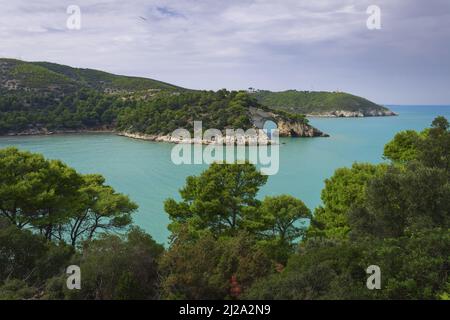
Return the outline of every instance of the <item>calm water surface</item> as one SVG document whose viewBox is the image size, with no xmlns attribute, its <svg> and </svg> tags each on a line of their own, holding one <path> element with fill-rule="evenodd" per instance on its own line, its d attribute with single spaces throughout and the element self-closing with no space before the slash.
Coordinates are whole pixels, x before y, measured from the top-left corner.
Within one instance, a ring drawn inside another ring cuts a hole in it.
<svg viewBox="0 0 450 320">
<path fill-rule="evenodd" d="M 178 191 L 183 185 L 187 176 L 199 173 L 207 167 L 203 165 L 174 165 L 171 161 L 172 144 L 145 142 L 107 134 L 84 134 L 82 135 L 71 135 L 24 137 L 0 137 L 0 147 L 15 146 L 25 150 L 42 153 L 47 157 L 60 159 L 83 173 L 99 173 L 105 176 L 108 184 L 112 185 L 117 191 L 127 194 L 140 206 L 134 222 L 149 232 L 157 241 L 164 242 L 168 235 L 167 229 L 168 219 L 163 209 L 163 201 L 169 197 L 179 198 Z M 312 209 L 320 204 L 320 192 L 324 184 L 324 179 L 331 176 L 336 168 L 351 165 L 354 161 L 377 163 L 383 161 L 382 156 L 383 147 L 398 131 L 409 129 L 421 130 L 429 125 L 436 115 L 443 115 L 450 119 L 450 106 L 390 106 L 393 111 L 400 113 L 398 117 L 322 119 L 310 119 L 312 124 L 331 135 L 331 138 L 313 138 L 281 139 L 285 144 L 280 145 L 280 168 L 278 174 L 269 177 L 268 184 L 260 191 L 260 197 L 285 193 L 301 198 Z"/>
</svg>

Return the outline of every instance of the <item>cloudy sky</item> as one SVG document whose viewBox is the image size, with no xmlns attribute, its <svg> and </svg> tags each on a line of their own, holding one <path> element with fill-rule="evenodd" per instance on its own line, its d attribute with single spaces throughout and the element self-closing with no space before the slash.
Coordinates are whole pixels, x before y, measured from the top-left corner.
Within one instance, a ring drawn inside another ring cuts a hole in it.
<svg viewBox="0 0 450 320">
<path fill-rule="evenodd" d="M 0 0 L 0 57 L 9 57 L 32 61 L 50 61 L 79 67 L 94 68 L 121 74 L 150 77 L 190 88 L 203 89 L 241 89 L 251 87 L 274 90 L 296 89 L 305 90 L 340 90 L 363 96 L 382 104 L 450 104 L 450 0 L 444 0 L 247 0 L 109 0 L 18 0 L 12 1 Z M 381 8 L 381 30 L 370 30 L 366 27 L 367 9 L 372 4 Z M 68 5 L 78 5 L 81 10 L 81 30 L 71 30 L 66 27 Z"/>
</svg>

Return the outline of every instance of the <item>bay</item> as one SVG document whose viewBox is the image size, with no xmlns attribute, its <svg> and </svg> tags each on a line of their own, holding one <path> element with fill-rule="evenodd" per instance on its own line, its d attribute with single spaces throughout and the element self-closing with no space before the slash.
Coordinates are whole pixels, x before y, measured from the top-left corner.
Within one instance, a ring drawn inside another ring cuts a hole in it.
<svg viewBox="0 0 450 320">
<path fill-rule="evenodd" d="M 167 228 L 168 218 L 163 208 L 163 201 L 170 197 L 178 199 L 178 190 L 183 186 L 187 176 L 199 174 L 207 165 L 174 165 L 171 160 L 172 144 L 135 140 L 110 134 L 69 134 L 67 135 L 15 137 L 0 137 L 0 148 L 15 146 L 21 149 L 44 154 L 48 158 L 59 159 L 83 173 L 99 173 L 105 176 L 108 184 L 112 186 L 118 191 L 126 194 L 140 206 L 134 218 L 135 223 L 147 231 L 159 242 L 165 242 L 169 234 Z M 436 116 L 443 115 L 450 119 L 450 106 L 389 106 L 400 115 L 396 117 L 353 118 L 318 118 L 310 119 L 311 124 L 331 135 L 329 138 L 282 138 L 280 148 L 280 165 L 278 174 L 269 177 L 268 183 L 260 191 L 260 199 L 267 195 L 289 194 L 302 199 L 312 210 L 320 204 L 320 193 L 324 185 L 324 180 L 332 175 L 337 168 L 351 165 L 355 162 L 363 162 L 378 163 L 382 161 L 383 146 L 399 131 L 408 129 L 421 130 L 429 126 Z"/>
</svg>

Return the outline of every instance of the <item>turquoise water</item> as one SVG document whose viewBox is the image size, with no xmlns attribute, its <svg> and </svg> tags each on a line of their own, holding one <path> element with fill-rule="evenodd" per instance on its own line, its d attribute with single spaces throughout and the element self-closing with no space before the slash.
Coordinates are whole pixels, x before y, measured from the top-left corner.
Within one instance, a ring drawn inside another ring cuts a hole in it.
<svg viewBox="0 0 450 320">
<path fill-rule="evenodd" d="M 167 227 L 168 219 L 163 209 L 163 201 L 169 197 L 178 198 L 178 190 L 182 187 L 187 176 L 200 173 L 207 166 L 203 165 L 174 165 L 171 160 L 172 144 L 148 142 L 130 139 L 109 134 L 83 134 L 81 135 L 37 136 L 33 137 L 0 137 L 0 148 L 8 146 L 16 146 L 22 149 L 43 153 L 46 157 L 61 159 L 69 165 L 84 173 L 99 173 L 105 176 L 108 184 L 112 185 L 117 191 L 127 194 L 140 206 L 139 211 L 135 216 L 135 223 L 149 232 L 157 241 L 164 242 L 168 235 Z M 280 166 L 278 174 L 269 177 L 268 184 L 260 191 L 260 197 L 285 193 L 301 198 L 312 209 L 320 204 L 320 192 L 324 184 L 324 179 L 331 176 L 336 168 L 351 165 L 354 161 L 378 163 L 382 161 L 383 146 L 400 130 L 412 129 L 420 130 L 430 125 L 435 116 L 443 115 L 450 119 L 450 106 L 392 106 L 391 109 L 400 114 L 398 117 L 321 119 L 311 119 L 312 124 L 332 136 L 328 138 L 305 138 L 281 139 L 285 144 L 280 144 Z"/>
</svg>

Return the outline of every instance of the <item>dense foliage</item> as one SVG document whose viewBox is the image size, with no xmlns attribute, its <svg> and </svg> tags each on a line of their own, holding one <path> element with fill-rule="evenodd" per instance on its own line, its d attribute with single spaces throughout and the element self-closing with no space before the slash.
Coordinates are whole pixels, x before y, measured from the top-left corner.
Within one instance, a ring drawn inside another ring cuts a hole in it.
<svg viewBox="0 0 450 320">
<path fill-rule="evenodd" d="M 255 107 L 265 109 L 255 99 L 245 92 L 232 92 L 221 90 L 217 92 L 188 90 L 154 80 L 142 78 L 119 76 L 95 70 L 73 68 L 66 66 L 44 62 L 32 63 L 8 59 L 0 59 L 0 134 L 29 134 L 83 130 L 117 130 L 155 135 L 169 134 L 176 129 L 183 128 L 192 131 L 194 121 L 203 121 L 203 128 L 213 128 L 221 130 L 228 128 L 245 129 L 253 127 L 250 108 Z M 303 115 L 293 114 L 283 111 L 276 111 L 277 117 L 303 123 L 308 122 Z"/>
<path fill-rule="evenodd" d="M 162 90 L 166 92 L 184 92 L 185 89 L 150 79 L 114 75 L 96 70 L 71 68 L 67 66 L 43 62 L 37 62 L 33 63 L 10 59 L 0 59 L 0 134 L 17 133 L 44 133 L 48 131 L 59 131 L 93 129 L 112 129 L 115 125 L 118 114 L 123 108 L 136 106 L 136 98 L 150 97 Z"/>
<path fill-rule="evenodd" d="M 273 263 L 268 256 L 266 251 L 259 247 L 252 236 L 242 231 L 231 237 L 218 237 L 208 232 L 194 241 L 186 231 L 178 231 L 177 237 L 163 257 L 161 263 L 161 272 L 163 276 L 162 287 L 162 296 L 167 299 L 227 299 L 238 298 L 240 294 L 248 289 L 257 280 L 267 276 L 273 272 Z"/>
<path fill-rule="evenodd" d="M 316 212 L 306 239 L 299 247 L 299 252 L 291 256 L 284 272 L 258 281 L 245 296 L 249 298 L 284 299 L 361 299 L 447 299 L 449 289 L 448 270 L 450 251 L 450 132 L 446 118 L 438 117 L 432 122 L 432 127 L 419 134 L 410 131 L 398 134 L 385 148 L 385 156 L 393 161 L 390 165 L 375 165 L 356 164 L 350 169 L 338 169 L 333 177 L 327 181 L 322 196 L 324 203 Z M 365 270 L 370 264 L 381 267 L 382 289 L 370 291 L 365 288 Z"/>
<path fill-rule="evenodd" d="M 60 161 L 54 160 L 46 160 L 40 155 L 20 151 L 14 148 L 0 149 L 0 216 L 19 229 L 27 228 L 36 232 L 48 240 L 68 241 L 74 246 L 87 239 L 91 239 L 100 231 L 122 229 L 131 223 L 131 215 L 137 207 L 128 197 L 118 193 L 111 187 L 106 185 L 103 177 L 99 175 L 81 175 Z"/>
<path fill-rule="evenodd" d="M 68 290 L 66 286 L 66 276 L 58 275 L 46 281 L 43 298 L 50 299 L 114 299 L 118 300 L 137 299 L 156 299 L 160 298 L 159 287 L 159 276 L 158 261 L 164 249 L 162 245 L 158 244 L 147 234 L 137 227 L 133 227 L 124 235 L 103 234 L 98 238 L 85 243 L 82 252 L 78 252 L 72 256 L 70 263 L 79 266 L 82 271 L 82 283 L 81 290 Z"/>
<path fill-rule="evenodd" d="M 172 233 L 167 249 L 156 243 L 143 231 L 130 225 L 130 216 L 136 207 L 127 197 L 116 193 L 97 175 L 82 175 L 58 161 L 49 161 L 38 155 L 11 148 L 0 151 L 0 299 L 337 299 L 448 299 L 450 292 L 448 273 L 450 250 L 450 131 L 447 119 L 438 116 L 424 133 L 401 132 L 386 146 L 385 156 L 391 162 L 382 164 L 355 164 L 350 168 L 341 168 L 328 180 L 322 194 L 323 204 L 315 212 L 314 217 L 301 200 L 288 195 L 271 196 L 259 200 L 258 191 L 268 180 L 251 164 L 214 164 L 198 176 L 188 177 L 178 200 L 168 198 L 165 207 L 171 221 L 169 228 Z M 72 263 L 82 268 L 82 290 L 67 290 L 65 268 Z M 381 290 L 369 290 L 366 286 L 367 268 L 373 264 L 381 269 Z"/>
<path fill-rule="evenodd" d="M 137 94 L 104 94 L 91 89 L 83 89 L 72 94 L 62 97 L 58 97 L 53 93 L 42 94 L 33 92 L 23 93 L 19 96 L 13 91 L 4 92 L 0 97 L 0 134 L 28 132 L 65 131 L 71 130 L 104 129 L 156 135 L 168 134 L 179 128 L 183 128 L 193 132 L 194 121 L 202 121 L 203 128 L 213 128 L 221 130 L 228 128 L 248 129 L 253 127 L 250 108 L 262 108 L 248 93 L 222 90 L 217 92 L 207 91 L 188 91 L 180 93 L 159 92 L 147 97 Z M 276 113 L 279 118 L 307 123 L 305 116 L 295 115 L 280 111 Z"/>
<path fill-rule="evenodd" d="M 101 71 L 90 69 L 73 68 L 65 65 L 45 62 L 28 62 L 12 59 L 6 59 L 0 58 L 0 80 L 6 81 L 8 80 L 17 84 L 18 88 L 33 90 L 53 91 L 61 94 L 75 91 L 82 88 L 89 88 L 101 91 L 136 91 L 157 89 L 172 90 L 180 90 L 182 88 L 152 79 L 116 75 Z"/>
<path fill-rule="evenodd" d="M 323 92 L 290 90 L 281 92 L 274 92 L 262 90 L 252 93 L 261 104 L 277 110 L 283 110 L 291 113 L 304 114 L 316 114 L 326 112 L 331 112 L 339 110 L 356 112 L 360 111 L 364 113 L 372 111 L 384 111 L 388 109 L 376 104 L 366 99 L 343 92 Z"/>
<path fill-rule="evenodd" d="M 321 195 L 322 203 L 314 212 L 314 219 L 311 226 L 308 231 L 308 237 L 314 237 L 323 236 L 328 238 L 345 239 L 351 230 L 348 223 L 348 211 L 353 207 L 363 202 L 365 199 L 367 184 L 375 178 L 384 174 L 387 169 L 387 165 L 377 165 L 362 163 L 354 163 L 351 168 L 341 168 L 337 169 L 332 177 L 325 180 L 325 187 L 322 191 Z"/>
<path fill-rule="evenodd" d="M 106 95 L 90 89 L 83 89 L 72 94 L 61 97 L 54 93 L 48 93 L 24 92 L 19 95 L 14 91 L 9 91 L 1 92 L 0 99 L 0 134 L 17 133 L 42 133 L 47 132 L 90 129 L 113 129 L 119 112 L 125 108 L 130 106 L 134 106 L 135 102 L 112 95 Z"/>
<path fill-rule="evenodd" d="M 122 111 L 118 117 L 117 128 L 122 131 L 146 133 L 147 134 L 168 134 L 179 128 L 183 128 L 193 132 L 194 121 L 202 121 L 202 126 L 204 129 L 211 128 L 222 130 L 228 128 L 234 128 L 247 129 L 253 126 L 249 111 L 249 107 L 260 107 L 258 103 L 247 94 L 243 92 L 230 92 L 225 90 L 221 90 L 217 92 L 188 92 L 180 94 L 159 94 L 149 101 L 141 104 L 135 108 L 127 108 Z"/>
</svg>

